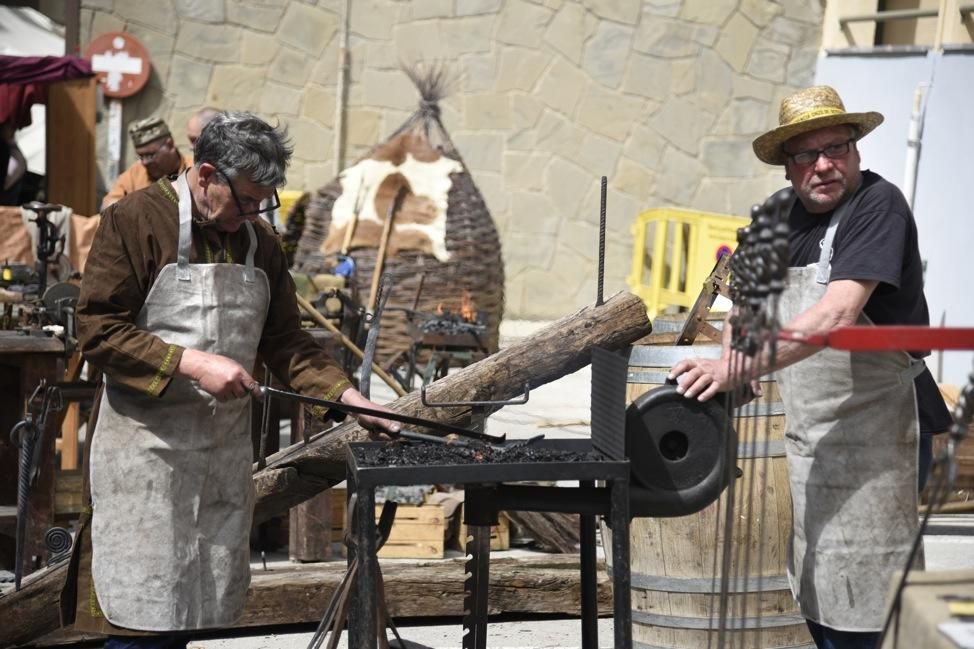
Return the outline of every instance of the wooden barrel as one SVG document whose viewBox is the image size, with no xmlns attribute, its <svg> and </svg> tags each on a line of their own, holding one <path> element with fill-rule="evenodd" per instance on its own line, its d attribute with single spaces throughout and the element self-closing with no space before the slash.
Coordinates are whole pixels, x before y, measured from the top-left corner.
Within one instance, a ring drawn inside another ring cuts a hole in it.
<svg viewBox="0 0 974 649">
<path fill-rule="evenodd" d="M 762 380 L 763 397 L 738 409 L 734 421 L 739 437 L 737 465 L 742 473 L 735 483 L 734 526 L 732 532 L 727 614 L 724 626 L 726 646 L 746 649 L 815 648 L 788 585 L 786 570 L 792 511 L 784 444 L 784 411 L 774 379 Z M 720 627 L 721 551 L 725 538 L 724 517 L 729 490 L 725 490 L 720 499 L 696 514 L 674 518 L 636 518 L 631 523 L 631 567 L 633 633 L 634 647 L 646 649 L 715 647 Z M 715 343 L 689 346 L 635 346 L 629 358 L 628 401 L 663 383 L 669 370 L 679 359 L 696 356 L 718 358 L 721 350 Z M 604 546 L 608 551 L 610 532 L 603 525 Z"/>
</svg>

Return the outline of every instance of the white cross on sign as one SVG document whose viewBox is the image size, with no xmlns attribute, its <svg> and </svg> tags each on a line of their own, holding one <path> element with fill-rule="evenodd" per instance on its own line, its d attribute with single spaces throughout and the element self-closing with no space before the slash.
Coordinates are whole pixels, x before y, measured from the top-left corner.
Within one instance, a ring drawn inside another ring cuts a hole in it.
<svg viewBox="0 0 974 649">
<path fill-rule="evenodd" d="M 96 54 L 92 56 L 92 70 L 96 72 L 106 72 L 106 87 L 115 92 L 119 91 L 123 74 L 140 75 L 143 68 L 143 60 L 139 58 L 133 58 L 125 50 L 116 52 L 106 52 L 102 54 Z"/>
<path fill-rule="evenodd" d="M 109 32 L 95 37 L 86 50 L 86 57 L 90 59 L 93 71 L 98 73 L 105 96 L 112 98 L 126 98 L 138 93 L 147 83 L 151 70 L 151 65 L 148 53 L 142 43 L 131 34 L 124 32 Z"/>
</svg>

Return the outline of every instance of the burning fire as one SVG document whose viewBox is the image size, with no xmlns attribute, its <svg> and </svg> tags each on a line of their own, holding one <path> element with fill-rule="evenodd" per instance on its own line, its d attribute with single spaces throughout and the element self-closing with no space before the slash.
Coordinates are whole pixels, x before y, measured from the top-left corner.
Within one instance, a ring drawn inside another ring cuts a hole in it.
<svg viewBox="0 0 974 649">
<path fill-rule="evenodd" d="M 473 308 L 471 297 L 469 291 L 465 289 L 461 299 L 460 314 L 466 322 L 475 322 L 476 318 L 476 314 Z"/>
<path fill-rule="evenodd" d="M 477 314 L 473 307 L 472 299 L 469 290 L 464 289 L 460 302 L 459 314 L 463 321 L 473 323 L 477 322 Z M 441 316 L 450 312 L 444 310 L 442 302 L 438 303 L 435 311 L 436 315 Z"/>
</svg>

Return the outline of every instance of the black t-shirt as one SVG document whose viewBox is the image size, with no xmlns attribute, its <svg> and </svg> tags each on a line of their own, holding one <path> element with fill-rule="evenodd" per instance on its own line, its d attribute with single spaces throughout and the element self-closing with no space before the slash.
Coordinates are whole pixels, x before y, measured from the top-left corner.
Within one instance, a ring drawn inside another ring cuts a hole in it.
<svg viewBox="0 0 974 649">
<path fill-rule="evenodd" d="M 879 283 L 862 310 L 876 325 L 929 325 L 928 309 L 923 290 L 923 274 L 916 225 L 907 202 L 898 188 L 873 172 L 863 171 L 861 186 L 851 200 L 851 208 L 840 221 L 833 240 L 830 280 L 873 280 Z M 811 214 L 797 200 L 790 214 L 790 266 L 801 267 L 818 262 L 823 241 L 832 213 Z M 951 424 L 950 416 L 931 373 L 926 369 L 915 379 L 921 433 L 943 432 Z M 929 351 L 912 352 L 917 358 L 929 355 Z"/>
</svg>

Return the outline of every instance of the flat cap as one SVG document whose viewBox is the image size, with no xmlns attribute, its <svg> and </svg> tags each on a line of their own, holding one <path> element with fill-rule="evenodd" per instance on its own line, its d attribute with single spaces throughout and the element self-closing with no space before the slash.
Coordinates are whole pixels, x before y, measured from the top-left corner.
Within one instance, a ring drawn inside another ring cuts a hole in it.
<svg viewBox="0 0 974 649">
<path fill-rule="evenodd" d="M 161 138 L 171 136 L 170 131 L 164 120 L 158 117 L 149 117 L 134 122 L 130 124 L 128 130 L 134 146 L 139 147 Z"/>
</svg>

